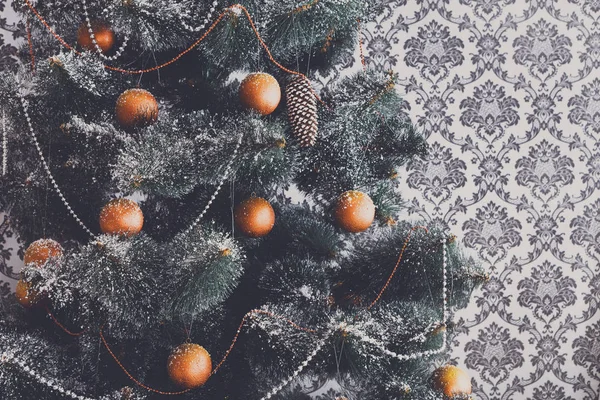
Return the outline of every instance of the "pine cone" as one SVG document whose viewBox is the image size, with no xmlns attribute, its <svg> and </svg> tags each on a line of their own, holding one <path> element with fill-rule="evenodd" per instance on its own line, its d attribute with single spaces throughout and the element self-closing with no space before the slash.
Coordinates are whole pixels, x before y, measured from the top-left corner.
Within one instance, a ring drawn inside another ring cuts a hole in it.
<svg viewBox="0 0 600 400">
<path fill-rule="evenodd" d="M 298 76 L 287 85 L 286 90 L 286 99 L 288 111 L 288 119 L 294 135 L 297 139 L 301 147 L 305 147 L 314 146 L 318 132 L 317 109 L 316 99 L 311 89 L 311 85 L 307 78 L 303 76 Z"/>
</svg>

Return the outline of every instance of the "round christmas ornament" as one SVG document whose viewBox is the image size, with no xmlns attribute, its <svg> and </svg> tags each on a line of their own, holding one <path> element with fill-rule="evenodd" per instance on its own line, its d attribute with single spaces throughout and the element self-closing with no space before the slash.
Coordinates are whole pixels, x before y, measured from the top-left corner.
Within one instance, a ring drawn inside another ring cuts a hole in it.
<svg viewBox="0 0 600 400">
<path fill-rule="evenodd" d="M 275 214 L 273 208 L 267 200 L 259 197 L 251 197 L 238 204 L 234 211 L 234 220 L 237 227 L 244 235 L 251 237 L 261 237 L 267 235 L 273 228 L 275 221 Z"/>
<path fill-rule="evenodd" d="M 112 30 L 105 22 L 96 21 L 91 23 L 91 25 L 96 42 L 104 54 L 111 50 L 114 44 L 115 40 L 114 32 Z M 79 28 L 77 32 L 77 41 L 80 47 L 86 50 L 93 51 L 97 51 L 90 35 L 89 29 L 86 23 L 83 23 Z"/>
<path fill-rule="evenodd" d="M 444 396 L 451 398 L 455 396 L 466 396 L 471 394 L 472 389 L 469 375 L 457 366 L 451 365 L 445 365 L 435 370 L 432 377 L 433 385 L 434 389 L 444 394 Z"/>
<path fill-rule="evenodd" d="M 40 269 L 50 258 L 60 258 L 63 253 L 63 249 L 59 243 L 51 239 L 40 239 L 35 241 L 29 245 L 24 254 L 24 262 L 26 266 L 32 264 Z"/>
<path fill-rule="evenodd" d="M 40 294 L 31 288 L 32 284 L 21 279 L 17 283 L 15 291 L 15 295 L 18 302 L 24 307 L 29 308 L 35 305 L 39 302 L 40 298 Z"/>
<path fill-rule="evenodd" d="M 334 211 L 335 220 L 341 228 L 349 232 L 355 233 L 365 231 L 373 222 L 375 214 L 375 207 L 370 197 L 366 194 L 359 191 L 352 190 L 343 193 L 338 199 Z"/>
<path fill-rule="evenodd" d="M 239 91 L 240 101 L 245 107 L 256 111 L 262 115 L 267 115 L 272 113 L 277 107 L 281 98 L 281 90 L 277 81 L 272 75 L 265 73 L 252 73 L 243 80 L 240 86 Z"/>
<path fill-rule="evenodd" d="M 206 383 L 212 373 L 212 364 L 210 354 L 201 345 L 190 343 L 185 343 L 175 348 L 170 355 L 168 359 L 168 373 L 171 380 L 176 384 L 181 387 L 188 389 L 198 388 Z"/>
<path fill-rule="evenodd" d="M 115 109 L 116 117 L 121 126 L 126 129 L 130 129 L 136 127 L 143 127 L 156 122 L 158 115 L 158 104 L 154 96 L 149 92 L 143 89 L 129 89 L 122 93 L 117 100 Z"/>
<path fill-rule="evenodd" d="M 143 214 L 138 204 L 134 201 L 123 198 L 118 198 L 110 201 L 102 208 L 99 219 L 101 231 L 107 234 L 112 234 L 121 235 L 129 237 L 136 235 L 141 231 L 144 219 Z"/>
</svg>

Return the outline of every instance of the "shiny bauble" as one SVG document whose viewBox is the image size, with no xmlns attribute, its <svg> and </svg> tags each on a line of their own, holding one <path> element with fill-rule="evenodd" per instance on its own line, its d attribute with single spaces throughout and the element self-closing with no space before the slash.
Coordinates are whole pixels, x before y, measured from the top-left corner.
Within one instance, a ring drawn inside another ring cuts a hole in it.
<svg viewBox="0 0 600 400">
<path fill-rule="evenodd" d="M 210 355 L 201 345 L 190 343 L 184 343 L 173 350 L 168 359 L 168 373 L 171 380 L 177 385 L 182 388 L 188 389 L 192 389 L 200 387 L 204 385 L 210 377 L 212 373 L 212 364 Z"/>
<path fill-rule="evenodd" d="M 92 30 L 97 44 L 104 54 L 110 51 L 114 45 L 115 41 L 115 37 L 114 33 L 108 24 L 99 21 L 95 21 L 91 23 Z M 97 50 L 92 40 L 87 23 L 83 23 L 79 28 L 77 32 L 77 41 L 80 47 L 88 51 L 96 52 Z"/>
<path fill-rule="evenodd" d="M 17 283 L 15 291 L 15 295 L 17 300 L 22 306 L 26 308 L 30 308 L 38 304 L 42 297 L 38 292 L 32 289 L 32 283 L 20 279 Z"/>
<path fill-rule="evenodd" d="M 456 396 L 462 396 L 462 397 L 470 395 L 472 390 L 470 376 L 460 368 L 453 365 L 445 365 L 435 370 L 432 377 L 432 381 L 434 389 L 449 398 Z"/>
<path fill-rule="evenodd" d="M 120 125 L 125 129 L 130 129 L 138 127 L 145 127 L 157 121 L 159 111 L 157 102 L 154 96 L 146 90 L 137 88 L 133 89 L 129 89 L 122 93 L 117 100 L 115 108 L 115 115 Z"/>
<path fill-rule="evenodd" d="M 334 216 L 337 224 L 343 229 L 352 233 L 357 233 L 367 230 L 373 222 L 375 215 L 375 207 L 373 202 L 367 194 L 356 190 L 352 190 L 343 193 L 337 200 L 334 210 Z"/>
<path fill-rule="evenodd" d="M 245 78 L 240 85 L 239 92 L 240 101 L 246 108 L 251 109 L 263 115 L 271 114 L 277 107 L 281 98 L 281 90 L 278 82 L 272 75 L 265 73 L 252 73 Z"/>
<path fill-rule="evenodd" d="M 51 239 L 40 239 L 31 243 L 24 253 L 24 261 L 25 265 L 32 265 L 39 268 L 43 266 L 48 260 L 52 258 L 54 259 L 62 257 L 63 251 L 62 246 L 57 242 Z"/>
<path fill-rule="evenodd" d="M 100 228 L 103 233 L 130 237 L 136 235 L 142 230 L 144 219 L 142 211 L 138 204 L 135 201 L 123 198 L 110 200 L 101 210 L 99 220 Z"/>
<path fill-rule="evenodd" d="M 234 211 L 234 219 L 236 227 L 240 231 L 246 236 L 255 238 L 267 235 L 273 228 L 275 221 L 275 213 L 270 203 L 265 199 L 258 197 L 251 197 L 238 204 Z"/>
</svg>

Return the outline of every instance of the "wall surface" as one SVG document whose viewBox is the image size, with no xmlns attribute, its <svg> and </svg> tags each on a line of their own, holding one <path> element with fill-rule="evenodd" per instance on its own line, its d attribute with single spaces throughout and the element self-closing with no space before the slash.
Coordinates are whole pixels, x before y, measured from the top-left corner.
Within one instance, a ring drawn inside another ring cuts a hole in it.
<svg viewBox="0 0 600 400">
<path fill-rule="evenodd" d="M 427 158 L 416 160 L 402 173 L 407 216 L 445 223 L 460 238 L 464 246 L 479 255 L 493 275 L 488 284 L 476 292 L 468 309 L 458 314 L 460 332 L 453 344 L 453 357 L 473 376 L 477 399 L 594 400 L 600 397 L 600 169 L 600 0 L 390 0 L 386 12 L 362 30 L 366 62 L 369 68 L 395 71 L 402 77 L 398 90 L 404 93 L 408 111 L 430 143 L 431 151 Z M 0 39 L 0 63 L 5 65 L 13 48 Z M 348 55 L 348 64 L 340 66 L 340 75 L 356 66 L 356 54 Z M 11 39 L 13 25 L 0 18 L 5 40 Z M 11 245 L 0 243 L 3 256 Z M 321 77 L 323 85 L 332 77 Z"/>
</svg>

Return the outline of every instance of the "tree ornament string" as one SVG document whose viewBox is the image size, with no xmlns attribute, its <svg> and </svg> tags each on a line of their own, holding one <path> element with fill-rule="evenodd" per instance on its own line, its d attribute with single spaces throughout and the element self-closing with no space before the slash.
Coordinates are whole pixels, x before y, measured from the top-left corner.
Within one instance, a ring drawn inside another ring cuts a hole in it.
<svg viewBox="0 0 600 400">
<path fill-rule="evenodd" d="M 97 240 L 98 237 L 88 228 L 74 211 L 62 192 L 55 179 L 44 156 L 40 145 L 34 130 L 28 110 L 28 102 L 19 92 L 19 98 L 21 102 L 24 114 L 26 118 L 30 135 L 34 144 L 46 175 L 52 184 L 53 188 L 70 214 L 82 228 L 92 239 Z M 203 210 L 189 226 L 180 233 L 179 237 L 182 238 L 191 232 L 206 214 L 217 196 L 232 170 L 232 166 L 241 145 L 244 135 L 241 133 L 234 149 L 232 156 L 229 160 L 216 188 Z M 3 165 L 5 157 L 3 157 Z"/>
<path fill-rule="evenodd" d="M 96 52 L 99 56 L 101 58 L 108 61 L 113 61 L 117 59 L 122 53 L 125 49 L 127 45 L 128 41 L 128 36 L 125 36 L 121 45 L 117 50 L 113 56 L 105 56 L 102 49 L 99 45 L 96 39 L 89 16 L 87 6 L 86 0 L 82 0 L 82 6 L 87 27 L 90 38 L 94 46 Z"/>
<path fill-rule="evenodd" d="M 30 21 L 29 16 L 26 20 L 26 30 L 29 49 L 30 59 L 30 63 L 31 71 L 34 72 L 35 70 L 35 57 L 32 39 Z"/>
<path fill-rule="evenodd" d="M 361 62 L 363 70 L 363 71 L 367 71 L 366 65 L 363 48 L 362 31 L 361 19 L 357 19 L 358 27 L 357 25 L 358 34 L 358 38 L 360 54 Z"/>
<path fill-rule="evenodd" d="M 236 157 L 242 142 L 244 136 L 243 131 L 239 136 L 239 137 L 231 157 L 227 164 L 224 172 L 215 190 L 211 196 L 209 200 L 202 211 L 190 225 L 185 229 L 181 232 L 179 237 L 183 238 L 192 231 L 204 216 L 207 212 L 216 198 L 226 180 L 231 172 L 233 163 Z"/>
<path fill-rule="evenodd" d="M 272 318 L 283 320 L 287 322 L 295 328 L 310 333 L 316 333 L 317 331 L 300 326 L 285 317 L 274 314 L 264 310 L 256 309 L 248 312 L 243 318 L 232 343 L 226 352 L 224 356 L 211 373 L 211 375 L 215 375 L 227 359 L 236 343 L 243 328 L 249 318 L 255 315 L 266 315 Z M 163 395 L 178 395 L 186 393 L 193 389 L 184 389 L 186 390 L 172 392 L 155 389 L 137 380 L 124 366 L 111 349 L 103 334 L 103 329 L 101 328 L 99 332 L 100 337 L 103 344 L 111 356 L 124 373 L 137 385 L 151 392 Z M 317 347 L 320 349 L 323 344 Z M 311 358 L 314 357 L 315 351 Z M 304 367 L 302 369 L 306 366 L 303 362 Z M 264 398 L 270 398 L 270 396 Z"/>
<path fill-rule="evenodd" d="M 8 136 L 6 126 L 6 121 L 5 112 L 6 111 L 2 110 L 2 174 L 4 177 L 7 173 L 8 165 L 7 161 L 8 155 Z"/>
<path fill-rule="evenodd" d="M 148 386 L 138 380 L 132 376 L 119 360 L 110 347 L 107 342 L 104 336 L 102 327 L 99 332 L 100 337 L 103 344 L 111 356 L 115 361 L 118 365 L 131 380 L 139 386 L 149 391 L 157 394 L 166 395 L 176 395 L 185 394 L 193 389 L 186 389 L 181 391 L 171 392 L 158 390 Z"/>
<path fill-rule="evenodd" d="M 427 233 L 429 232 L 427 228 L 422 226 L 414 226 L 409 232 L 404 242 L 398 257 L 396 264 L 389 277 L 380 291 L 374 300 L 370 304 L 367 308 L 369 311 L 380 299 L 392 280 L 399 266 L 412 235 L 415 230 L 422 229 Z"/>
<path fill-rule="evenodd" d="M 306 77 L 301 72 L 290 70 L 278 62 L 273 56 L 269 48 L 262 38 L 248 10 L 242 4 L 236 4 L 225 8 L 203 35 L 188 47 L 175 56 L 170 60 L 150 68 L 133 70 L 125 69 L 104 64 L 104 68 L 109 70 L 126 74 L 141 74 L 153 72 L 172 64 L 199 45 L 216 27 L 224 18 L 232 12 L 240 11 L 244 14 L 250 25 L 260 45 L 266 53 L 270 61 L 281 70 L 290 74 Z M 54 30 L 31 3 L 30 0 L 24 0 L 25 3 L 32 12 L 55 38 L 66 48 L 78 55 L 82 54 L 69 44 L 58 34 Z M 317 100 L 327 108 L 330 106 L 323 102 L 311 85 L 311 91 Z"/>
<path fill-rule="evenodd" d="M 344 322 L 340 324 L 329 326 L 325 329 L 318 329 L 302 327 L 287 317 L 275 314 L 269 311 L 260 309 L 254 309 L 245 314 L 240 323 L 231 344 L 220 361 L 214 368 L 211 375 L 216 374 L 226 361 L 234 348 L 244 327 L 251 318 L 262 315 L 285 322 L 294 328 L 307 333 L 321 336 L 313 350 L 297 369 L 289 376 L 283 379 L 281 383 L 267 393 L 261 400 L 269 399 L 280 391 L 302 372 L 323 347 L 326 342 L 335 331 L 342 331 L 351 334 L 360 340 L 373 346 L 385 354 L 402 361 L 413 360 L 441 353 L 445 350 L 447 342 L 446 323 L 448 317 L 447 312 L 447 267 L 446 240 L 441 241 L 443 256 L 443 288 L 442 292 L 443 302 L 442 322 L 434 328 L 437 331 L 441 330 L 443 334 L 441 346 L 437 349 L 422 351 L 406 354 L 399 354 L 386 348 L 384 344 L 377 340 L 368 336 L 358 329 L 351 323 Z M 395 266 L 383 287 L 375 299 L 366 309 L 372 308 L 380 299 L 388 287 L 397 270 L 414 231 L 421 229 L 428 233 L 428 228 L 421 226 L 415 226 L 408 233 L 404 242 Z M 100 336 L 104 345 L 117 364 L 132 381 L 141 387 L 158 394 L 174 395 L 188 393 L 191 389 L 177 392 L 165 392 L 150 387 L 137 380 L 123 365 L 111 349 L 105 339 L 101 328 Z"/>
<path fill-rule="evenodd" d="M 42 384 L 52 390 L 64 396 L 66 396 L 76 400 L 96 400 L 86 396 L 79 395 L 71 390 L 63 388 L 57 381 L 43 376 L 30 367 L 27 363 L 15 355 L 14 352 L 3 351 L 0 357 L 0 363 L 9 363 L 15 366 L 28 375 L 34 380 Z"/>
<path fill-rule="evenodd" d="M 46 311 L 48 315 L 57 326 L 66 333 L 71 336 L 77 337 L 82 335 L 88 330 L 86 329 L 81 330 L 83 331 L 77 332 L 73 332 L 68 329 L 62 324 L 57 319 L 50 310 L 49 307 L 45 307 Z"/>
<path fill-rule="evenodd" d="M 218 0 L 214 0 L 207 14 L 204 18 L 202 23 L 198 26 L 195 28 L 192 27 L 186 23 L 183 17 L 183 15 L 180 15 L 180 22 L 185 29 L 192 32 L 197 33 L 205 29 L 212 17 L 212 15 L 215 11 L 218 4 Z"/>
<path fill-rule="evenodd" d="M 321 350 L 329 337 L 329 335 L 327 334 L 317 342 L 316 346 L 313 350 L 308 356 L 293 373 L 293 374 L 286 378 L 282 380 L 280 384 L 275 387 L 259 400 L 267 400 L 278 393 L 294 379 L 298 377 L 299 375 L 308 365 Z"/>
<path fill-rule="evenodd" d="M 62 192 L 55 179 L 44 156 L 40 145 L 34 130 L 28 110 L 28 102 L 19 91 L 19 97 L 27 123 L 30 135 L 36 149 L 44 170 L 55 191 L 70 214 L 82 228 L 85 232 L 89 234 L 92 239 L 96 239 L 97 237 L 85 224 L 74 211 Z"/>
</svg>

